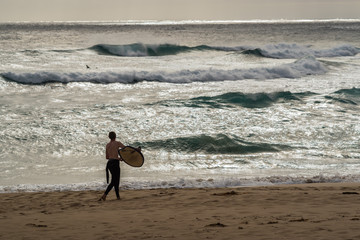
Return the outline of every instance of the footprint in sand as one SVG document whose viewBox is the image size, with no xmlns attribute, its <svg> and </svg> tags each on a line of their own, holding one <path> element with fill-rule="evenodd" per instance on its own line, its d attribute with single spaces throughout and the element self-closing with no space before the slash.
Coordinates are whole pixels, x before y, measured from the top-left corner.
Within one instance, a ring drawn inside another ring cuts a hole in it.
<svg viewBox="0 0 360 240">
<path fill-rule="evenodd" d="M 77 208 L 85 206 L 85 205 L 82 204 L 78 202 L 74 202 L 76 203 L 72 203 L 68 206 L 71 208 Z"/>
<path fill-rule="evenodd" d="M 211 224 L 204 226 L 207 227 L 225 227 L 227 226 L 219 222 L 217 223 Z"/>
<path fill-rule="evenodd" d="M 238 195 L 238 193 L 234 191 L 229 191 L 231 192 L 219 193 L 215 193 L 212 195 L 217 196 L 227 196 Z"/>
<path fill-rule="evenodd" d="M 30 223 L 26 224 L 26 226 L 33 227 L 47 227 L 47 225 L 41 224 L 37 224 Z"/>
</svg>

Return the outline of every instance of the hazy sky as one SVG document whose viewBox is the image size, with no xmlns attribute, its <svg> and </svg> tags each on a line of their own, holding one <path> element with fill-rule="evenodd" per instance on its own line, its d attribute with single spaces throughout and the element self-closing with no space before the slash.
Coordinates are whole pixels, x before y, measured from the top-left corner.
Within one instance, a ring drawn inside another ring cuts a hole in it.
<svg viewBox="0 0 360 240">
<path fill-rule="evenodd" d="M 9 21 L 95 21 L 100 20 L 104 21 L 109 20 L 248 20 L 261 19 L 265 20 L 282 19 L 334 19 L 338 18 L 345 19 L 360 19 L 360 0 L 0 0 L 0 22 Z"/>
</svg>

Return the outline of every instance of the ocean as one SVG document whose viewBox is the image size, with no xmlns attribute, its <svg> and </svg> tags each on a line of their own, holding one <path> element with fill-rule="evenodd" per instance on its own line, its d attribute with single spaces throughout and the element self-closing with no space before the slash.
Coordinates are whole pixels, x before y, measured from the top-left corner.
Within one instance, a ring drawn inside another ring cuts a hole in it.
<svg viewBox="0 0 360 240">
<path fill-rule="evenodd" d="M 360 20 L 317 20 L 277 21 L 147 21 L 91 22 L 32 22 L 0 23 L 0 192 L 83 190 L 105 190 L 105 146 L 108 141 L 108 131 L 116 131 L 119 140 L 126 145 L 141 146 L 146 161 L 141 168 L 133 168 L 121 162 L 121 189 L 132 189 L 257 186 L 264 185 L 321 182 L 360 182 Z"/>
</svg>

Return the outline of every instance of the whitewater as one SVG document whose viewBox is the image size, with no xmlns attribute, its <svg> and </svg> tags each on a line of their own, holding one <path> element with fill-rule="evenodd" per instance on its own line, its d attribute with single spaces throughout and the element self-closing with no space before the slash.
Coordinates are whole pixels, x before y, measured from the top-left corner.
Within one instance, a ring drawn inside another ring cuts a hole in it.
<svg viewBox="0 0 360 240">
<path fill-rule="evenodd" d="M 278 21 L 166 22 L 82 22 L 0 23 L 0 192 L 76 190 L 102 190 L 106 187 L 105 170 L 105 148 L 108 131 L 114 131 L 125 145 L 142 146 L 145 162 L 142 168 L 133 168 L 121 162 L 121 189 L 163 188 L 222 187 L 318 182 L 359 182 L 360 138 L 359 112 L 360 96 L 360 20 L 300 21 Z"/>
</svg>

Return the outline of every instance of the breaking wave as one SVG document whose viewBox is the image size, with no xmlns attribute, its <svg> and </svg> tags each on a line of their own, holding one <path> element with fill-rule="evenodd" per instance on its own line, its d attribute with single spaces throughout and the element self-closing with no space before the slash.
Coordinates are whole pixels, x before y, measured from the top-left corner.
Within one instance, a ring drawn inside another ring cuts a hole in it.
<svg viewBox="0 0 360 240">
<path fill-rule="evenodd" d="M 292 147 L 288 146 L 279 144 L 259 143 L 254 143 L 245 141 L 236 136 L 228 136 L 224 134 L 218 134 L 214 136 L 204 135 L 200 135 L 161 140 L 151 141 L 150 142 L 134 143 L 134 145 L 140 145 L 145 148 L 156 149 L 161 149 L 165 150 L 170 151 L 196 152 L 203 152 L 211 154 L 245 154 L 263 152 L 277 152 L 290 149 Z"/>
<path fill-rule="evenodd" d="M 100 54 L 106 55 L 125 56 L 132 57 L 155 56 L 175 55 L 184 52 L 188 52 L 194 50 L 210 50 L 215 49 L 211 47 L 206 45 L 202 45 L 194 47 L 183 46 L 179 45 L 167 44 L 151 44 L 133 43 L 135 44 L 121 45 L 99 44 L 92 47 L 90 49 L 95 51 Z"/>
<path fill-rule="evenodd" d="M 284 64 L 279 66 L 258 68 L 225 70 L 219 69 L 197 70 L 192 71 L 188 70 L 183 70 L 170 73 L 161 71 L 155 72 L 142 71 L 138 72 L 89 72 L 85 73 L 81 72 L 69 72 L 71 73 L 52 72 L 18 73 L 8 72 L 0 74 L 4 79 L 23 84 L 36 84 L 55 83 L 87 82 L 107 84 L 108 83 L 135 83 L 145 81 L 150 81 L 174 83 L 209 82 L 217 81 L 253 79 L 261 80 L 283 78 L 298 78 L 309 75 L 324 74 L 327 70 L 322 63 L 311 57 L 306 57 L 289 64 Z"/>
<path fill-rule="evenodd" d="M 249 49 L 242 52 L 246 54 L 258 56 L 270 58 L 283 59 L 295 59 L 302 58 L 307 56 L 318 57 L 320 58 L 325 57 L 333 57 L 350 56 L 354 56 L 360 53 L 360 49 L 355 47 L 351 45 L 343 45 L 327 49 L 318 50 L 310 48 L 309 46 L 303 46 L 295 44 L 289 44 L 284 43 L 280 44 L 268 45 L 267 46 L 260 48 Z"/>
<path fill-rule="evenodd" d="M 282 102 L 283 103 L 291 101 L 302 101 L 302 98 L 314 95 L 317 93 L 310 92 L 292 93 L 289 91 L 281 91 L 277 92 L 265 93 L 266 92 L 254 93 L 230 92 L 224 94 L 213 96 L 202 96 L 194 98 L 187 100 L 169 100 L 157 102 L 149 105 L 154 105 L 158 104 L 166 106 L 183 106 L 187 107 L 200 108 L 204 107 L 215 108 L 224 108 L 240 106 L 246 108 L 263 108 L 268 107 L 278 102 Z"/>
<path fill-rule="evenodd" d="M 341 89 L 335 92 L 337 94 L 341 94 L 347 96 L 351 96 L 360 98 L 360 88 L 352 88 L 350 89 Z"/>
<path fill-rule="evenodd" d="M 192 47 L 172 44 L 153 44 L 133 43 L 135 44 L 120 45 L 102 44 L 98 44 L 90 48 L 100 54 L 108 55 L 134 57 L 157 56 L 174 55 L 185 52 L 210 50 L 232 52 L 239 52 L 243 54 L 252 55 L 263 57 L 281 59 L 299 59 L 307 56 L 318 57 L 330 57 L 353 56 L 360 53 L 360 49 L 348 44 L 342 45 L 327 49 L 313 49 L 309 46 L 304 46 L 296 44 L 281 43 L 277 44 L 267 45 L 263 47 L 235 46 L 236 47 L 215 46 L 201 45 Z"/>
<path fill-rule="evenodd" d="M 360 103 L 360 88 L 353 88 L 349 89 L 341 89 L 337 91 L 330 95 L 325 96 L 326 99 L 336 103 L 346 104 L 355 105 L 359 105 Z"/>
<path fill-rule="evenodd" d="M 235 92 L 227 93 L 220 95 L 212 97 L 199 97 L 191 99 L 191 105 L 194 107 L 205 105 L 212 107 L 225 106 L 241 106 L 247 108 L 260 108 L 267 107 L 279 101 L 296 100 L 301 100 L 295 95 L 288 91 L 284 92 L 264 93 L 250 93 L 246 94 L 239 92 Z"/>
</svg>

